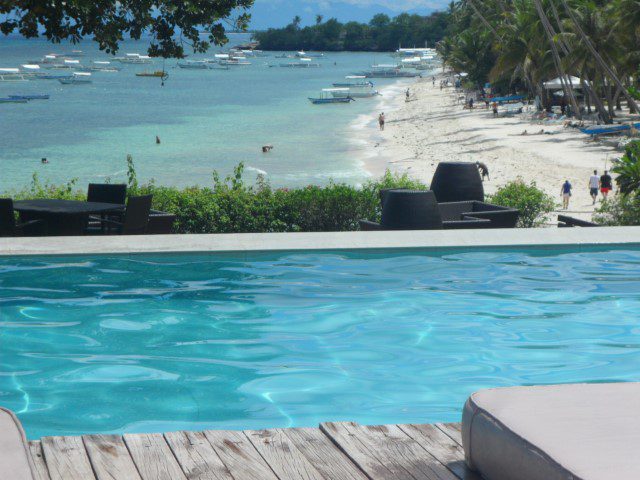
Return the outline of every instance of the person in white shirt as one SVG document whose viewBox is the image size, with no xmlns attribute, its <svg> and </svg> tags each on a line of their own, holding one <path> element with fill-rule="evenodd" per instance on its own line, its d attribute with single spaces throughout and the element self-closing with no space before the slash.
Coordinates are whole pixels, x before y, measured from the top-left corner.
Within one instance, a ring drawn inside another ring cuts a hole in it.
<svg viewBox="0 0 640 480">
<path fill-rule="evenodd" d="M 589 182 L 590 194 L 593 200 L 593 204 L 595 205 L 598 196 L 598 192 L 600 184 L 600 178 L 598 175 L 597 170 L 594 170 L 593 175 L 590 177 Z"/>
</svg>

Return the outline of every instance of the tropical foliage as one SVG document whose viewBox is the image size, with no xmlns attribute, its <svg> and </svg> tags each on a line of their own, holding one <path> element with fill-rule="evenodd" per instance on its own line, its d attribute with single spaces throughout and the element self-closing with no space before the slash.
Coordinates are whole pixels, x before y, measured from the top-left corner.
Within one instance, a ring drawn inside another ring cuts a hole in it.
<svg viewBox="0 0 640 480">
<path fill-rule="evenodd" d="M 309 186 L 293 189 L 272 187 L 260 176 L 255 183 L 245 181 L 242 163 L 237 167 L 233 175 L 223 178 L 214 172 L 211 186 L 206 187 L 196 186 L 185 188 L 160 186 L 152 182 L 142 185 L 138 183 L 133 163 L 130 157 L 128 163 L 128 195 L 153 194 L 153 208 L 175 214 L 177 219 L 174 229 L 176 233 L 240 233 L 353 231 L 358 229 L 358 219 L 380 219 L 381 214 L 379 196 L 380 189 L 397 188 L 426 189 L 425 185 L 411 179 L 406 175 L 393 175 L 388 172 L 379 180 L 368 182 L 360 188 L 343 184 L 331 183 L 326 186 Z M 85 200 L 87 194 L 79 189 L 75 179 L 64 185 L 53 185 L 42 182 L 34 175 L 31 185 L 25 189 L 0 194 L 15 199 L 51 198 Z"/>
<path fill-rule="evenodd" d="M 377 51 L 384 52 L 395 51 L 400 45 L 408 47 L 424 47 L 426 43 L 432 46 L 443 38 L 447 27 L 448 13 L 438 12 L 428 16 L 402 14 L 392 19 L 384 14 L 378 14 L 367 24 L 355 22 L 342 23 L 333 18 L 325 21 L 322 16 L 318 16 L 316 25 L 301 28 L 301 17 L 295 17 L 291 23 L 283 28 L 254 33 L 254 39 L 260 42 L 261 48 L 265 50 L 288 51 L 303 50 L 336 51 Z"/>
<path fill-rule="evenodd" d="M 631 0 L 459 0 L 450 5 L 447 35 L 438 47 L 446 64 L 457 72 L 467 72 L 478 88 L 490 81 L 498 90 L 519 90 L 540 97 L 545 106 L 549 107 L 553 99 L 544 88 L 544 82 L 554 78 L 572 76 L 581 79 L 581 85 L 571 85 L 568 80 L 561 85 L 565 97 L 578 117 L 583 116 L 573 87 L 579 87 L 584 94 L 587 114 L 594 109 L 606 123 L 611 122 L 625 100 L 630 111 L 637 111 L 634 95 L 637 91 L 636 79 L 640 64 L 640 52 L 637 47 L 640 36 L 640 2 Z"/>
<path fill-rule="evenodd" d="M 149 50 L 150 55 L 166 57 L 184 57 L 185 43 L 197 52 L 205 52 L 212 43 L 218 45 L 226 43 L 225 25 L 238 30 L 246 30 L 250 17 L 247 12 L 255 0 L 166 0 L 144 1 L 139 0 L 63 1 L 37 0 L 0 0 L 0 31 L 6 35 L 15 31 L 27 38 L 43 36 L 50 41 L 58 43 L 64 39 L 76 43 L 83 38 L 91 36 L 101 49 L 109 53 L 116 53 L 126 34 L 134 39 L 140 39 L 143 34 L 149 34 L 152 39 Z M 202 31 L 208 36 L 202 38 Z"/>
<path fill-rule="evenodd" d="M 507 184 L 499 189 L 495 194 L 489 197 L 489 202 L 499 205 L 515 208 L 520 211 L 520 217 L 518 223 L 518 227 L 523 228 L 530 228 L 537 227 L 548 221 L 548 214 L 555 209 L 555 201 L 548 195 L 536 186 L 535 182 L 527 184 L 521 180 L 517 180 Z"/>
</svg>

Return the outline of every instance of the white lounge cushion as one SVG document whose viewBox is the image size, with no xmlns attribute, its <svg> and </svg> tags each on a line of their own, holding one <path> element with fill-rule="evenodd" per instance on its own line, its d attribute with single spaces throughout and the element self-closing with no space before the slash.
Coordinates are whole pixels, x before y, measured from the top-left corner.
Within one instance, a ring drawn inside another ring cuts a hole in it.
<svg viewBox="0 0 640 480">
<path fill-rule="evenodd" d="M 467 465 L 488 480 L 607 480 L 640 479 L 640 383 L 619 383 L 615 384 L 583 384 L 531 387 L 521 387 L 487 390 L 474 393 L 466 403 L 463 415 L 463 443 Z"/>
<path fill-rule="evenodd" d="M 34 470 L 25 435 L 20 423 L 13 413 L 0 407 L 0 479 L 23 480 L 31 480 L 35 479 Z"/>
</svg>

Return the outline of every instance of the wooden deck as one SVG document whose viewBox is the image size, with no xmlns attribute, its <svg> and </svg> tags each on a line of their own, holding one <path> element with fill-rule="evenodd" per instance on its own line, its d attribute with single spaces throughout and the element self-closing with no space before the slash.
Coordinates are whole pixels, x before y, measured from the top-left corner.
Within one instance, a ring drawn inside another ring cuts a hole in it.
<svg viewBox="0 0 640 480">
<path fill-rule="evenodd" d="M 160 434 L 88 435 L 81 437 L 46 437 L 39 441 L 30 442 L 31 453 L 38 471 L 39 480 L 236 480 L 383 480 L 393 479 L 412 480 L 481 480 L 478 476 L 467 470 L 464 464 L 459 424 L 363 426 L 355 423 L 324 423 L 318 428 L 277 429 L 258 431 L 226 431 L 180 432 Z"/>
</svg>

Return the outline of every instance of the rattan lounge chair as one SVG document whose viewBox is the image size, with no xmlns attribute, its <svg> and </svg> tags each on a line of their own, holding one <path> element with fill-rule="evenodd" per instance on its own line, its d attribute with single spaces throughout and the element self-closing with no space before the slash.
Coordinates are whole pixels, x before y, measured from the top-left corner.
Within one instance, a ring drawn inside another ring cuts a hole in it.
<svg viewBox="0 0 640 480">
<path fill-rule="evenodd" d="M 386 190 L 383 195 L 382 222 L 378 223 L 366 220 L 360 220 L 360 227 L 363 231 L 386 230 L 430 230 L 453 229 L 486 228 L 491 224 L 489 220 L 464 217 L 454 221 L 443 221 L 433 191 L 397 190 Z"/>
<path fill-rule="evenodd" d="M 430 187 L 439 202 L 484 201 L 484 191 L 482 179 L 475 163 L 461 162 L 441 162 L 438 166 L 432 180 Z"/>
<path fill-rule="evenodd" d="M 141 235 L 147 233 L 152 201 L 152 195 L 143 196 L 129 197 L 122 221 L 119 221 L 108 218 L 90 217 L 90 221 L 100 223 L 102 227 L 95 229 L 88 228 L 87 233 L 100 233 L 104 231 L 104 225 L 115 228 L 115 234 L 124 235 Z"/>
<path fill-rule="evenodd" d="M 21 223 L 17 223 L 12 199 L 5 198 L 0 200 L 0 237 L 32 236 L 44 234 L 46 226 L 42 220 L 33 220 Z"/>
<path fill-rule="evenodd" d="M 486 219 L 490 221 L 490 228 L 515 228 L 519 218 L 519 210 L 507 207 L 500 206 L 477 201 L 468 201 L 466 202 L 446 202 L 438 204 L 441 215 L 445 221 L 457 220 L 461 218 L 468 217 Z"/>
</svg>

